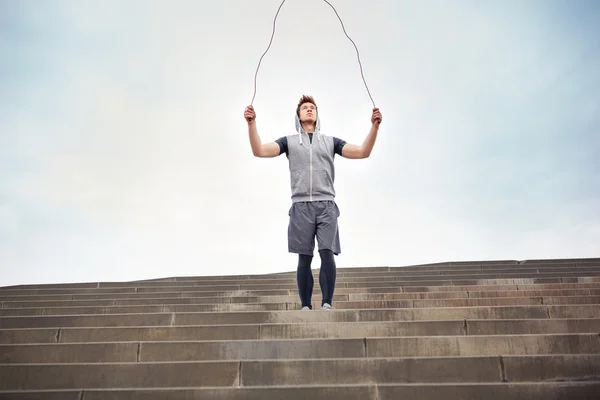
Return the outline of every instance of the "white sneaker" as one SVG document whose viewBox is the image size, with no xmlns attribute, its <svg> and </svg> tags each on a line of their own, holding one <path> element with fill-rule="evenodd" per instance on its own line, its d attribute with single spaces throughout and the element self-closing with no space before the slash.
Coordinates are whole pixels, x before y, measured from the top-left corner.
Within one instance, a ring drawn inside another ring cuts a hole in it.
<svg viewBox="0 0 600 400">
<path fill-rule="evenodd" d="M 302 309 L 302 311 L 310 311 L 310 308 L 308 306 L 304 306 Z"/>
<path fill-rule="evenodd" d="M 328 303 L 324 303 L 321 308 L 322 310 L 331 311 L 335 309 Z"/>
</svg>

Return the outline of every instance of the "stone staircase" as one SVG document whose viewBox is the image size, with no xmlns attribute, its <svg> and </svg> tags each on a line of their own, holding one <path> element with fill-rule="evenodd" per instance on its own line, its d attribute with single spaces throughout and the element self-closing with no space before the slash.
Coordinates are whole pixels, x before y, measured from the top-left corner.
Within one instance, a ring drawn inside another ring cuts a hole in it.
<svg viewBox="0 0 600 400">
<path fill-rule="evenodd" d="M 600 399 L 600 259 L 572 259 L 445 263 L 406 267 L 338 268 L 333 311 L 300 311 L 294 272 L 265 275 L 172 278 L 146 281 L 14 286 L 0 288 L 0 399 L 59 399 L 63 400 L 124 399 L 350 399 L 373 400 L 402 399 L 422 400 L 441 399 Z M 321 304 L 317 269 L 313 304 Z"/>
</svg>

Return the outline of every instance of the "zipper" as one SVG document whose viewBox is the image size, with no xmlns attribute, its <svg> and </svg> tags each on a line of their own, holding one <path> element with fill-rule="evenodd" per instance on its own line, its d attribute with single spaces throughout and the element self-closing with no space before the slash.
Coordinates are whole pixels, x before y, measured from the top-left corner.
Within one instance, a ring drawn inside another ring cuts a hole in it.
<svg viewBox="0 0 600 400">
<path fill-rule="evenodd" d="M 309 149 L 309 196 L 311 203 L 312 201 L 312 174 L 313 170 L 312 161 L 312 142 L 309 137 L 309 144 L 310 142 Z M 314 136 L 314 132 L 313 135 L 313 140 L 315 139 Z"/>
</svg>

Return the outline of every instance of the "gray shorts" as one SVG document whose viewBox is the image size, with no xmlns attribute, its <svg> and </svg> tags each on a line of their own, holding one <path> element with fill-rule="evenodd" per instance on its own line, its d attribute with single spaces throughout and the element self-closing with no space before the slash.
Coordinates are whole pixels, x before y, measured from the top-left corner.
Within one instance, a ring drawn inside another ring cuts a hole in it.
<svg viewBox="0 0 600 400">
<path fill-rule="evenodd" d="M 319 250 L 328 249 L 336 255 L 341 254 L 338 226 L 337 220 L 340 214 L 337 204 L 333 201 L 315 201 L 311 202 L 297 202 L 293 203 L 289 211 L 288 242 L 288 252 L 309 255 L 313 255 L 314 251 L 316 237 Z"/>
</svg>

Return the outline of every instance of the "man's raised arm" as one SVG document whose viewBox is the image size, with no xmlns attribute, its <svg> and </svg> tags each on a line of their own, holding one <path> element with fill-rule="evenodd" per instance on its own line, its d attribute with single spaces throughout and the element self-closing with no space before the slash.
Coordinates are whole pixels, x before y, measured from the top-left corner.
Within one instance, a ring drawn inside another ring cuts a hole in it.
<svg viewBox="0 0 600 400">
<path fill-rule="evenodd" d="M 250 105 L 245 109 L 244 116 L 248 124 L 248 129 L 250 142 L 252 150 L 254 156 L 262 158 L 277 157 L 280 153 L 280 146 L 275 142 L 273 142 L 262 144 L 260 137 L 257 130 L 256 121 L 256 114 L 252 105 Z"/>
<path fill-rule="evenodd" d="M 380 122 L 382 121 L 382 117 L 380 112 L 378 108 L 374 108 L 371 119 L 372 125 L 370 130 L 362 145 L 347 144 L 343 146 L 342 152 L 342 156 L 346 158 L 353 159 L 363 159 L 369 157 L 374 146 L 377 136 L 379 128 Z"/>
</svg>

